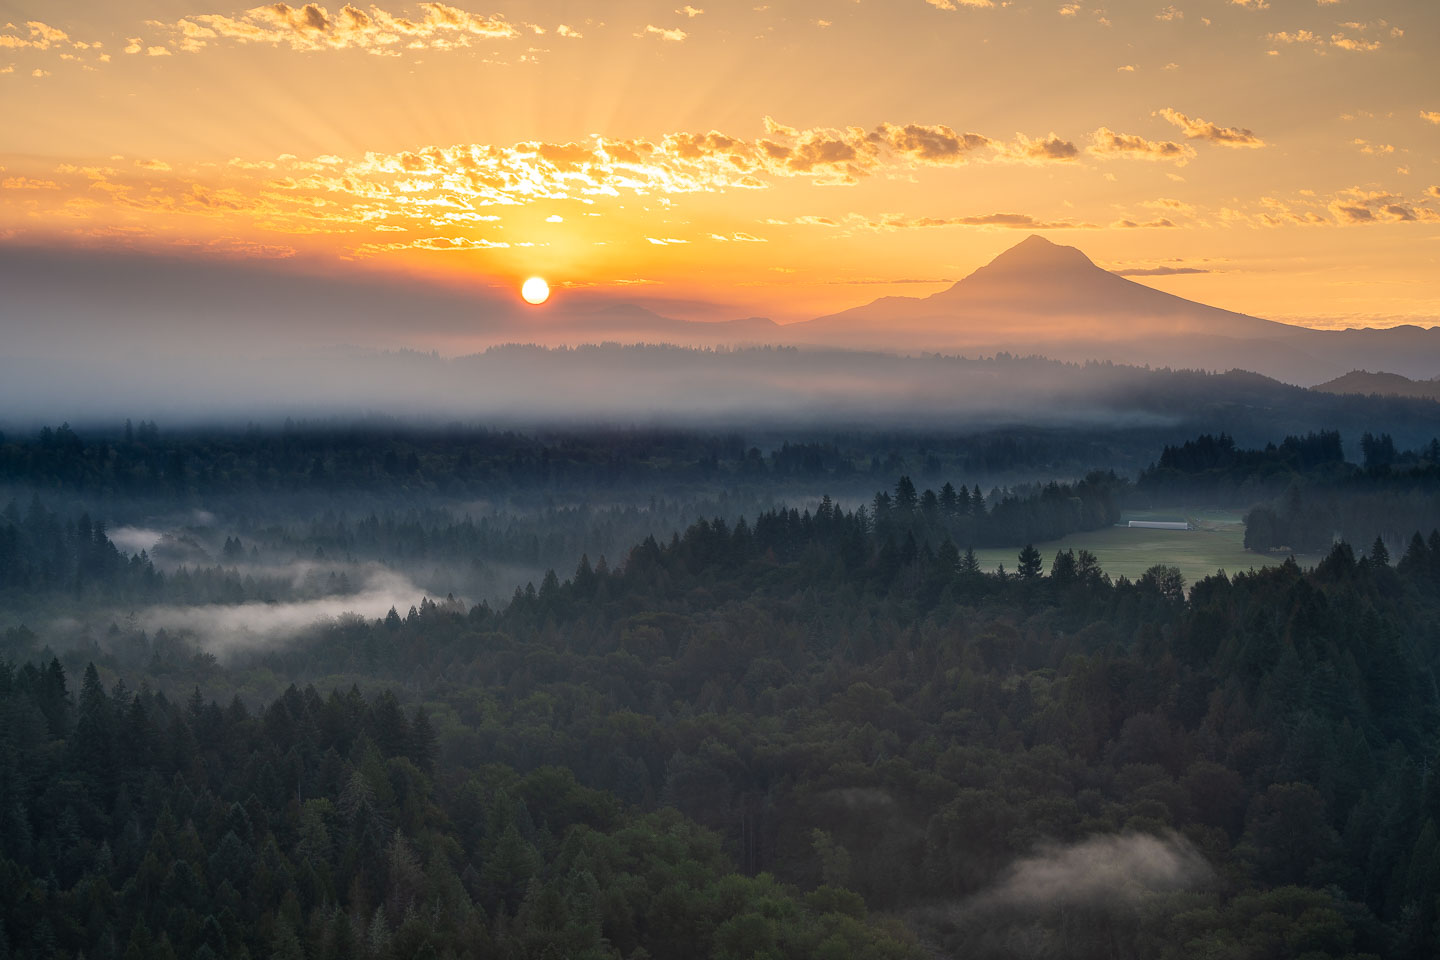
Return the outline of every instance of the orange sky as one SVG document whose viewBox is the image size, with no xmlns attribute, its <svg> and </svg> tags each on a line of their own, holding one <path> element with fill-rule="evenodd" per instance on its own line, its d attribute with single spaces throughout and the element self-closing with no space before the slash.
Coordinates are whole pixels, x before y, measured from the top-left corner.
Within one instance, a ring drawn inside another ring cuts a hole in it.
<svg viewBox="0 0 1440 960">
<path fill-rule="evenodd" d="M 555 287 L 714 303 L 704 318 L 757 315 L 797 321 L 890 294 L 928 295 L 1034 231 L 1087 251 L 1098 263 L 1179 295 L 1262 316 L 1324 326 L 1440 321 L 1440 4 L 1410 0 L 1213 0 L 1092 4 L 1008 0 L 821 0 L 771 4 L 571 3 L 224 6 L 208 0 L 6 0 L 0 29 L 0 234 L 8 243 L 141 247 L 210 257 L 295 258 L 343 272 L 397 270 L 508 290 L 538 273 Z"/>
</svg>

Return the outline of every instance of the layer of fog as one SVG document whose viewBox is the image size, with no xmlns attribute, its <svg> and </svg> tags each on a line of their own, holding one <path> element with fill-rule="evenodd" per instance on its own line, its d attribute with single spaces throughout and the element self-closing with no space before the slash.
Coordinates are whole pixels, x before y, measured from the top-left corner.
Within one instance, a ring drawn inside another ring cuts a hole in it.
<svg viewBox="0 0 1440 960">
<path fill-rule="evenodd" d="M 349 614 L 374 620 L 386 616 L 392 607 L 403 615 L 413 605 L 419 604 L 425 592 L 407 577 L 395 571 L 371 568 L 362 587 L 354 593 L 283 603 L 248 602 L 239 604 L 159 605 L 136 610 L 132 621 L 137 628 L 153 633 L 161 629 L 188 637 L 199 649 L 223 659 L 236 654 L 276 649 L 323 624 Z"/>
<path fill-rule="evenodd" d="M 503 366 L 431 376 L 389 363 L 380 370 L 334 352 L 340 344 L 365 350 L 432 349 L 453 357 L 514 341 L 566 346 L 607 341 L 719 346 L 789 343 L 825 354 L 837 347 L 898 354 L 934 350 L 980 355 L 1006 353 L 1218 370 L 1240 366 L 1295 383 L 1321 383 L 1358 366 L 1429 378 L 1440 368 L 1440 330 L 1318 332 L 1275 325 L 1276 337 L 1228 336 L 1204 326 L 1183 336 L 1146 333 L 1131 316 L 1091 302 L 1084 323 L 1077 315 L 1030 316 L 1012 302 L 1028 289 L 1044 287 L 1064 305 L 1081 292 L 1043 272 L 1011 295 L 978 311 L 931 316 L 921 330 L 904 330 L 889 299 L 866 307 L 864 323 L 775 324 L 733 312 L 725 322 L 693 322 L 727 316 L 722 305 L 682 299 L 640 301 L 610 289 L 561 290 L 543 310 L 526 309 L 511 290 L 368 271 L 342 274 L 313 263 L 228 262 L 123 251 L 25 248 L 0 244 L 0 334 L 7 346 L 0 368 L 0 405 L 11 418 L 58 415 L 78 419 L 123 405 L 133 417 L 254 417 L 268 413 L 385 411 L 517 415 L 531 418 L 656 416 L 665 419 L 780 413 L 820 419 L 843 416 L 894 418 L 914 405 L 938 400 L 943 414 L 1067 417 L 1014 395 L 999 403 L 912 366 L 859 376 L 841 364 L 824 376 L 747 378 L 728 368 L 665 378 L 662 362 L 638 381 L 609 377 L 582 394 L 562 377 L 536 383 L 508 375 Z M 1045 382 L 1016 384 L 1049 395 Z M 1091 265 L 1095 276 L 1115 284 L 1117 278 Z M 1207 316 L 1227 313 L 1193 305 Z"/>
</svg>

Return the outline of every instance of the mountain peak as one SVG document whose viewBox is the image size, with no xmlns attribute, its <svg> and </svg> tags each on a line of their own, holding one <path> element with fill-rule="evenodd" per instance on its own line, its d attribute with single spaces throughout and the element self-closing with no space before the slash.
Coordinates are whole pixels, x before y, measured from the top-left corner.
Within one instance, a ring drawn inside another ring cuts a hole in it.
<svg viewBox="0 0 1440 960">
<path fill-rule="evenodd" d="M 1095 268 L 1094 263 L 1081 251 L 1075 247 L 1057 244 L 1037 234 L 1032 234 L 1024 240 L 1001 253 L 978 272 L 1029 272 L 1043 270 L 1050 271 L 1062 269 Z"/>
</svg>

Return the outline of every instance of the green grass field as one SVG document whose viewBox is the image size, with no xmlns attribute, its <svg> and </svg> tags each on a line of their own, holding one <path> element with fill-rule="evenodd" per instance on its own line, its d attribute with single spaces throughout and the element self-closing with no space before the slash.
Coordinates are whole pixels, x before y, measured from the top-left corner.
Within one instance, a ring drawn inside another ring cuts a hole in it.
<svg viewBox="0 0 1440 960">
<path fill-rule="evenodd" d="M 1243 546 L 1244 528 L 1239 515 L 1221 512 L 1181 508 L 1173 510 L 1153 510 L 1126 512 L 1122 517 L 1122 523 L 1132 520 L 1189 520 L 1200 528 L 1187 531 L 1173 531 L 1112 527 L 1068 536 L 1059 540 L 1034 544 L 1044 557 L 1046 573 L 1056 552 L 1065 549 L 1087 549 L 1097 556 L 1102 567 L 1113 579 L 1123 575 L 1134 580 L 1156 563 L 1179 567 L 1188 586 L 1222 569 L 1231 574 L 1284 562 L 1284 555 L 1270 556 L 1247 551 Z M 975 551 L 984 569 L 993 570 L 1002 563 L 1011 573 L 1016 569 L 1018 549 L 985 549 Z M 1312 566 L 1322 558 L 1315 555 L 1296 555 L 1297 562 L 1304 566 Z"/>
</svg>

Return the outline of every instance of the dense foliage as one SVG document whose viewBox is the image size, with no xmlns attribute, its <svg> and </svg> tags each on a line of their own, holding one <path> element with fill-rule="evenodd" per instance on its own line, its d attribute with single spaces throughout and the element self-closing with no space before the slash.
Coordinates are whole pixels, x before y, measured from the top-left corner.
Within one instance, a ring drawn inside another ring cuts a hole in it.
<svg viewBox="0 0 1440 960">
<path fill-rule="evenodd" d="M 1440 630 L 1440 552 L 1422 542 L 1395 567 L 1340 546 L 1312 573 L 1293 566 L 1202 581 L 1187 595 L 1175 571 L 1159 567 L 1137 582 L 1111 582 L 1088 555 L 1058 554 L 1046 575 L 1030 550 L 1015 575 L 980 574 L 949 544 L 877 534 L 828 504 L 813 515 L 780 510 L 737 525 L 699 523 L 666 545 L 648 539 L 613 569 L 584 562 L 568 582 L 549 576 L 501 610 L 434 604 L 380 621 L 345 620 L 288 649 L 244 655 L 225 668 L 174 654 L 157 683 L 203 682 L 215 692 L 280 676 L 332 683 L 347 676 L 417 694 L 409 716 L 392 696 L 285 690 L 259 713 L 111 687 L 88 673 L 72 704 L 60 664 L 38 657 L 29 635 L 8 638 L 23 668 L 5 671 L 6 917 L 12 956 L 123 955 L 127 949 L 304 956 L 502 953 L 649 956 L 906 956 L 905 934 L 861 918 L 899 912 L 930 946 L 967 956 L 1191 957 L 1424 957 L 1436 948 L 1440 790 L 1433 768 Z M 1207 863 L 1205 880 L 1174 889 L 978 910 L 1018 856 L 1095 837 L 1150 837 Z M 108 642 L 85 653 L 108 675 L 124 665 Z"/>
<path fill-rule="evenodd" d="M 0 960 L 70 958 L 825 958 L 1423 958 L 1440 951 L 1440 680 L 1440 541 L 1434 446 L 1401 451 L 1384 433 L 1363 438 L 1364 465 L 1346 464 L 1339 433 L 1319 432 L 1247 451 L 1223 433 L 1168 447 L 1135 486 L 1105 470 L 1069 482 L 958 483 L 961 449 L 1003 451 L 1001 439 L 812 438 L 755 449 L 739 439 L 665 433 L 560 437 L 326 430 L 163 435 L 148 423 L 120 437 L 83 439 L 64 430 L 0 445 L 6 478 L 30 484 L 0 516 Z M 1269 503 L 1249 516 L 1256 546 L 1302 546 L 1294 531 L 1323 525 L 1322 564 L 1207 577 L 1191 588 L 1163 562 L 1135 580 L 1111 580 L 1091 553 L 1030 545 L 1114 523 L 1136 496 Z M 315 618 L 310 599 L 361 597 L 371 571 L 445 571 L 468 589 L 487 565 L 533 581 L 497 603 L 402 599 L 387 616 Z M 806 511 L 766 497 L 835 481 L 850 492 Z M 281 633 L 247 632 L 242 621 L 290 608 L 309 618 Z M 1013 569 L 984 573 L 970 547 L 1017 547 Z M 1038 463 L 1042 441 L 1017 436 L 1014 456 Z M 520 510 L 478 496 L 509 489 L 532 502 Z M 143 534 L 161 537 L 147 552 L 124 548 Z"/>
</svg>

